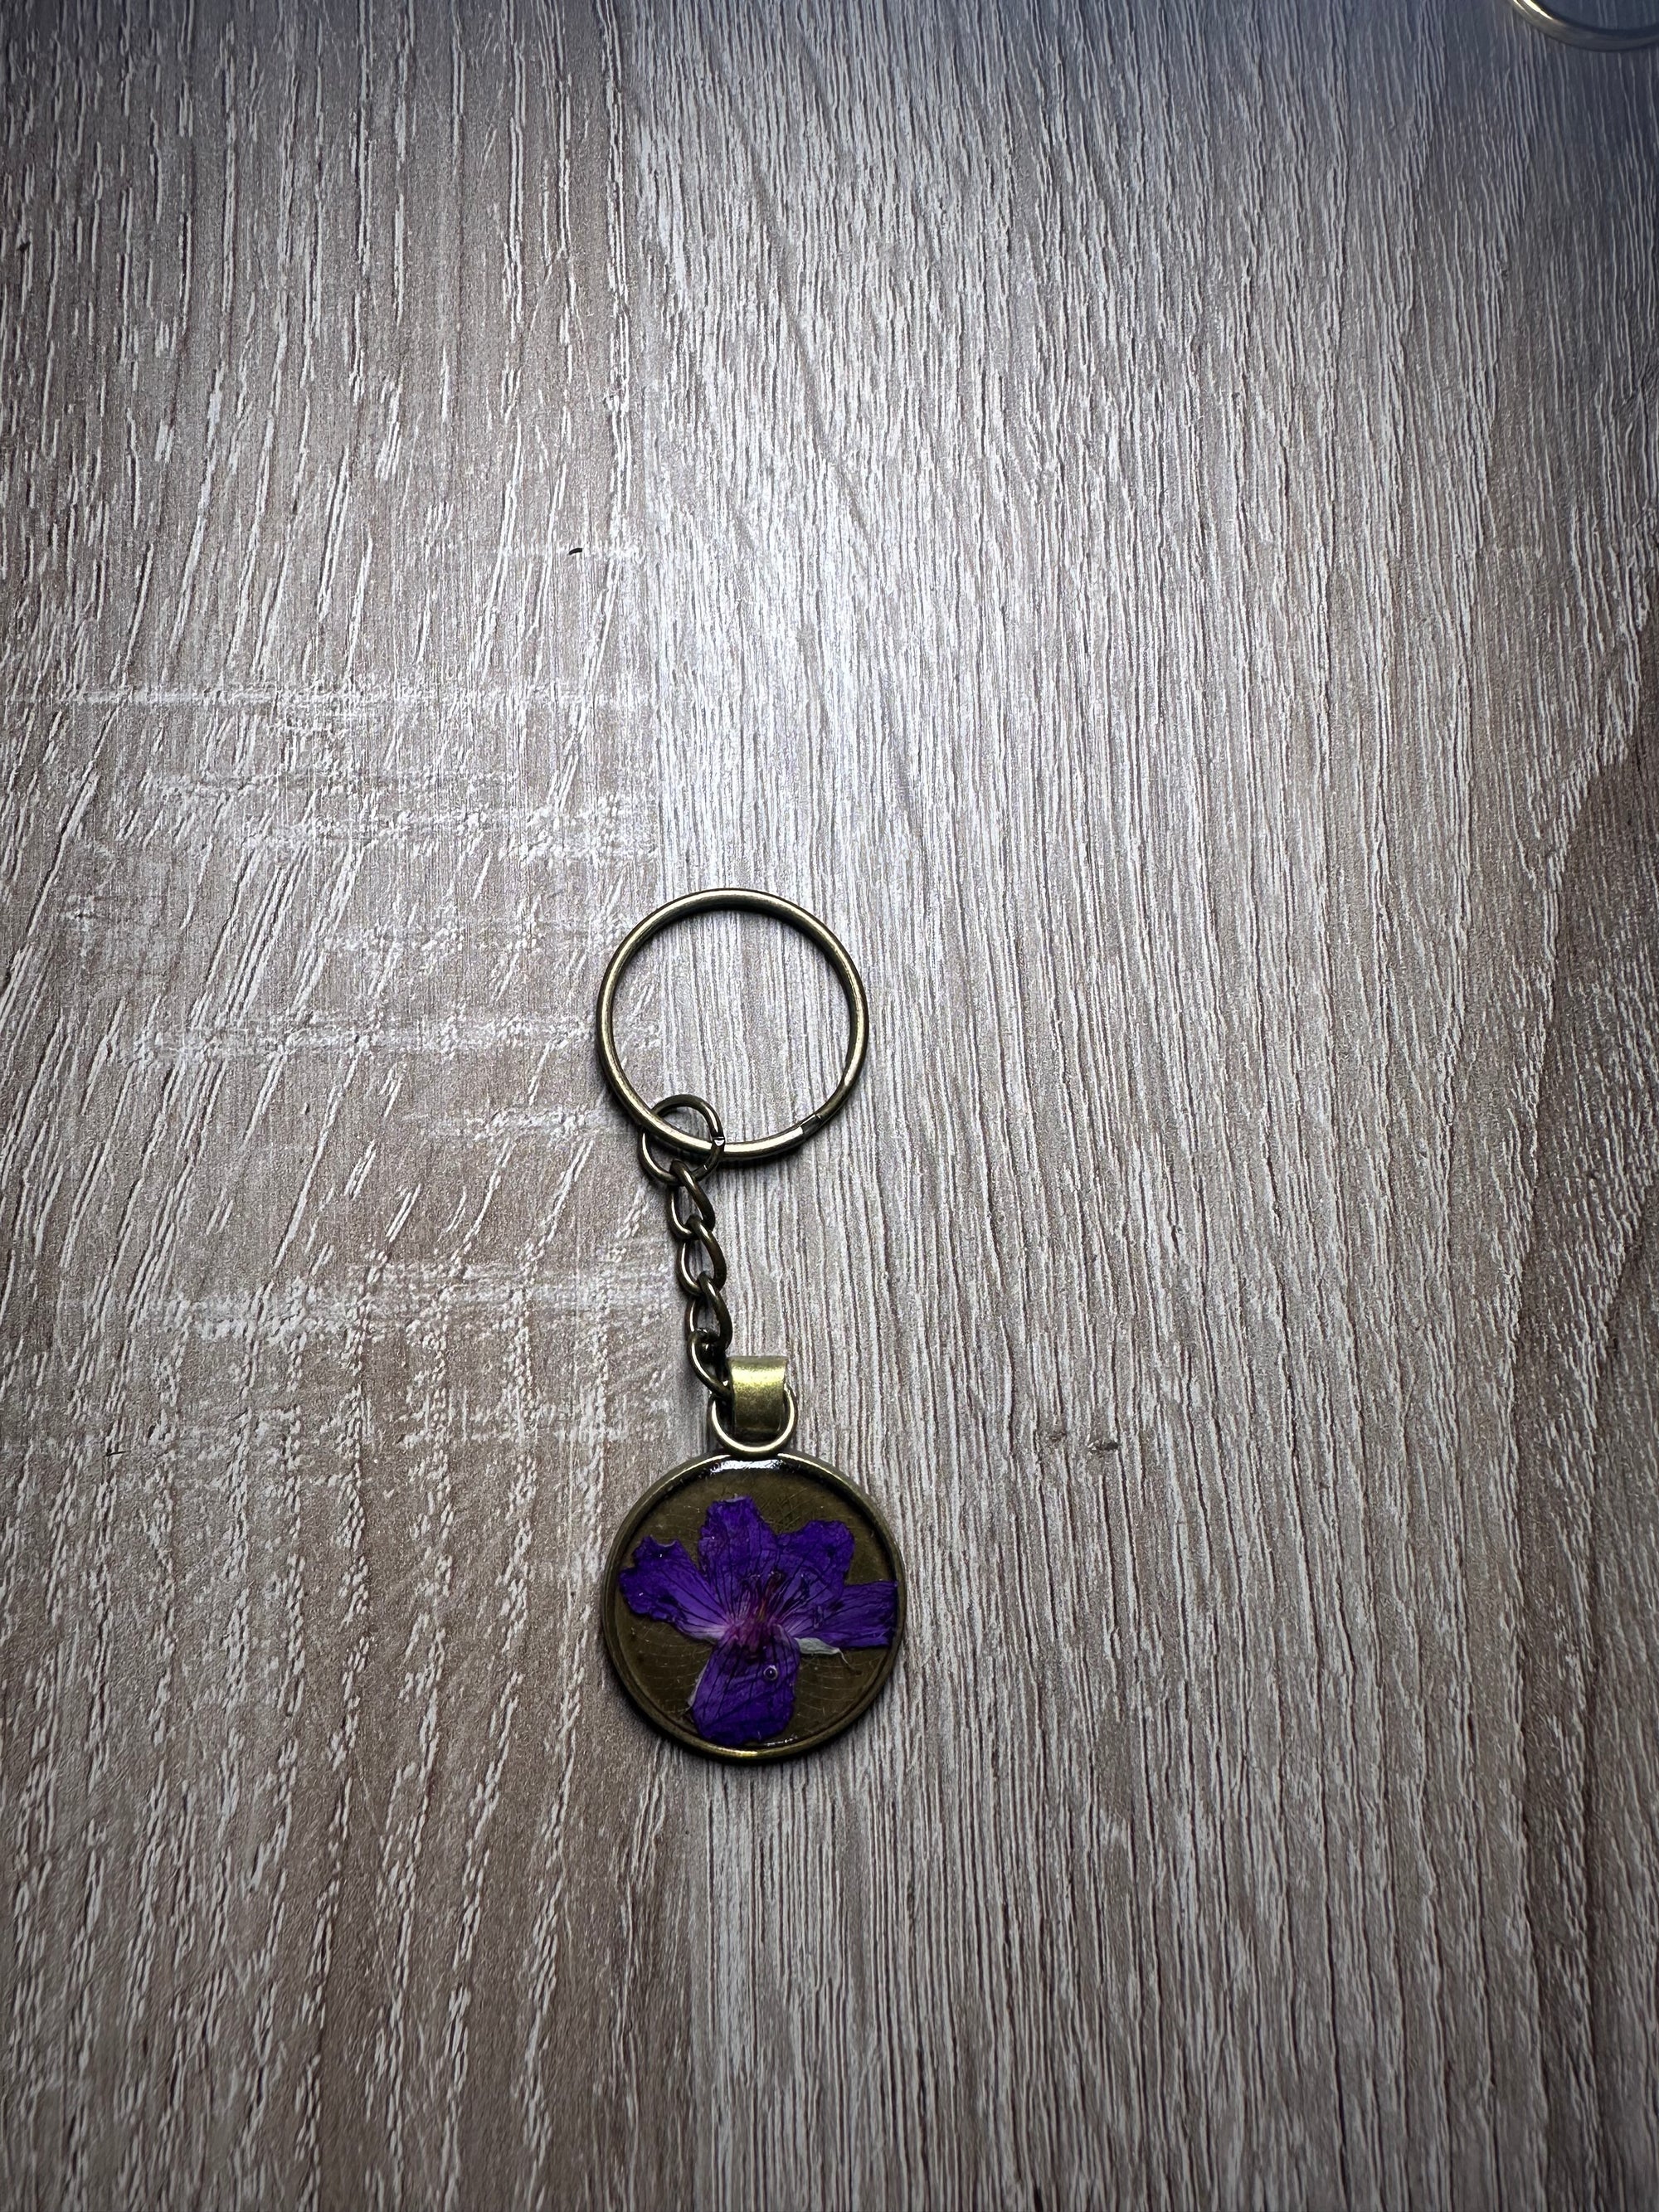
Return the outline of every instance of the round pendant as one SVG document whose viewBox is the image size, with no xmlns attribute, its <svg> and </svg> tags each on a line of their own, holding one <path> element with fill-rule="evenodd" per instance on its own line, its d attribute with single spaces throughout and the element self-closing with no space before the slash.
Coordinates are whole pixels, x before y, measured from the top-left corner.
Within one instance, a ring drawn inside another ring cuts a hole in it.
<svg viewBox="0 0 1659 2212">
<path fill-rule="evenodd" d="M 788 1450 L 762 1460 L 712 1454 L 676 1468 L 635 1504 L 611 1548 L 603 1587 L 602 1622 L 608 1654 L 629 1696 L 653 1726 L 712 1757 L 750 1761 L 792 1756 L 830 1741 L 868 1709 L 890 1675 L 904 1626 L 905 1579 L 896 1546 L 878 1510 L 850 1481 L 823 1464 Z"/>
</svg>

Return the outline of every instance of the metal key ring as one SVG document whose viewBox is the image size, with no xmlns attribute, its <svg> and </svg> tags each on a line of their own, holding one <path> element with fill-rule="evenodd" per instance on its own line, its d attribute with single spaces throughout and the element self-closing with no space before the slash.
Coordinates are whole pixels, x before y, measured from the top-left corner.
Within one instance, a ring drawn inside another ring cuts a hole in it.
<svg viewBox="0 0 1659 2212">
<path fill-rule="evenodd" d="M 844 1107 L 861 1073 L 868 1040 L 868 1006 L 861 978 L 848 951 L 828 927 L 808 911 L 776 895 L 748 889 L 717 889 L 690 894 L 669 902 L 647 915 L 628 933 L 612 955 L 601 981 L 597 1010 L 597 1046 L 602 1072 L 611 1092 L 634 1124 L 663 1147 L 694 1161 L 705 1160 L 711 1148 L 708 1140 L 678 1127 L 654 1112 L 623 1069 L 614 1036 L 615 1001 L 622 976 L 645 945 L 665 928 L 700 913 L 729 910 L 758 913 L 777 920 L 807 937 L 826 956 L 843 990 L 849 1013 L 849 1036 L 842 1071 L 835 1089 L 821 1104 L 794 1124 L 764 1137 L 725 1143 L 723 1164 L 751 1164 L 781 1158 L 798 1148 Z"/>
<path fill-rule="evenodd" d="M 1561 41 L 1583 48 L 1610 52 L 1632 52 L 1659 45 L 1659 21 L 1623 28 L 1595 25 L 1573 17 L 1560 15 L 1540 0 L 1511 0 L 1516 11 L 1541 32 Z"/>
</svg>

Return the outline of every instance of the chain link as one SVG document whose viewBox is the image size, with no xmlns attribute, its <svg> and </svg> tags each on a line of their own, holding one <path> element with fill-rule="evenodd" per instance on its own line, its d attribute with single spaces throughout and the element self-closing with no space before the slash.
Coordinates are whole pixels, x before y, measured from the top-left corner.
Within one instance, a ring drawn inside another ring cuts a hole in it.
<svg viewBox="0 0 1659 2212">
<path fill-rule="evenodd" d="M 678 1110 L 696 1114 L 704 1123 L 706 1155 L 696 1166 L 681 1155 L 664 1160 L 653 1149 L 648 1131 L 640 1134 L 640 1158 L 644 1171 L 666 1192 L 666 1222 L 677 1247 L 675 1271 L 678 1285 L 686 1302 L 684 1325 L 687 1356 L 695 1375 L 720 1407 L 730 1410 L 733 1395 L 728 1362 L 733 1328 L 723 1291 L 728 1276 L 726 1257 L 715 1231 L 715 1212 L 703 1184 L 720 1165 L 726 1145 L 723 1127 L 714 1106 L 694 1094 L 675 1094 L 659 1102 L 653 1110 L 659 1118 Z"/>
</svg>

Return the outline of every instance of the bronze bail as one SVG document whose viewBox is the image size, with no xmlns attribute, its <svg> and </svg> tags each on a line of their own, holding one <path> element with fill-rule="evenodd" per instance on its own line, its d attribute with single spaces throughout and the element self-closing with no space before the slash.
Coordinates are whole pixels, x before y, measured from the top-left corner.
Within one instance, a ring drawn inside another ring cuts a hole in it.
<svg viewBox="0 0 1659 2212">
<path fill-rule="evenodd" d="M 732 1392 L 730 1421 L 723 1418 L 719 1400 L 711 1396 L 708 1407 L 709 1432 L 720 1446 L 741 1457 L 769 1456 L 785 1447 L 793 1435 L 796 1419 L 795 1401 L 787 1380 L 787 1362 L 781 1355 L 729 1356 L 727 1364 Z"/>
</svg>

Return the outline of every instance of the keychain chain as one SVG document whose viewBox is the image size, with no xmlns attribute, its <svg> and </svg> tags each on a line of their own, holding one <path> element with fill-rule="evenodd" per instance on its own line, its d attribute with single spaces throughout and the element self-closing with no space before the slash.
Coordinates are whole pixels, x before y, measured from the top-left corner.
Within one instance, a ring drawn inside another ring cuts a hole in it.
<svg viewBox="0 0 1659 2212">
<path fill-rule="evenodd" d="M 715 1212 L 703 1184 L 720 1165 L 726 1145 L 723 1127 L 714 1106 L 695 1094 L 676 1094 L 659 1102 L 654 1110 L 659 1117 L 676 1109 L 694 1113 L 702 1119 L 707 1131 L 707 1154 L 696 1168 L 681 1155 L 665 1163 L 653 1152 L 648 1131 L 640 1133 L 640 1157 L 643 1170 L 666 1192 L 666 1223 L 677 1246 L 675 1277 L 686 1304 L 684 1322 L 687 1356 L 695 1376 L 719 1407 L 729 1410 L 734 1395 L 728 1358 L 734 1329 L 723 1291 L 728 1276 L 726 1257 L 715 1231 Z"/>
</svg>

